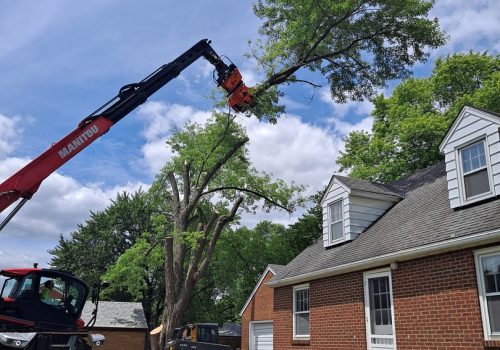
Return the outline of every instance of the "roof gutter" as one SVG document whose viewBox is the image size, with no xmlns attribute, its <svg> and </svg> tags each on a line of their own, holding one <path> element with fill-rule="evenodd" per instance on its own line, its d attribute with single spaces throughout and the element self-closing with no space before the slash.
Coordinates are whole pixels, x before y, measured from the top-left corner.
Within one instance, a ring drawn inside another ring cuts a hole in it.
<svg viewBox="0 0 500 350">
<path fill-rule="evenodd" d="M 356 271 L 374 268 L 383 265 L 387 265 L 393 262 L 399 262 L 442 253 L 490 243 L 498 242 L 500 238 L 500 228 L 494 230 L 451 239 L 417 247 L 403 250 L 366 259 L 313 272 L 296 276 L 285 278 L 275 281 L 271 281 L 267 283 L 268 286 L 274 288 L 296 284 L 312 280 L 343 274 Z"/>
</svg>

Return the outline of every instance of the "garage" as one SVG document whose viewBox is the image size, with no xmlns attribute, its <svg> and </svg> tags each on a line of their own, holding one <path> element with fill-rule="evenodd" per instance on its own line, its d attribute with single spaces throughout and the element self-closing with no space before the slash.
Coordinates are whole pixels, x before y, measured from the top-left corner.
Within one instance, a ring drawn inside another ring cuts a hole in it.
<svg viewBox="0 0 500 350">
<path fill-rule="evenodd" d="M 254 322 L 250 323 L 250 350 L 273 350 L 273 322 L 271 321 L 269 322 Z"/>
</svg>

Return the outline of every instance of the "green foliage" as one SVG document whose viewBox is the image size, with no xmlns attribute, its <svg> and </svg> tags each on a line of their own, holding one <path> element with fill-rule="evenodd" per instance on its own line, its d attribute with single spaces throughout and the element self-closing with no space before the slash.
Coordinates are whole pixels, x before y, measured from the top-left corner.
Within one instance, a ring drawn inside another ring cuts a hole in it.
<svg viewBox="0 0 500 350">
<path fill-rule="evenodd" d="M 470 52 L 466 54 L 456 54 L 437 61 L 431 77 L 406 80 L 396 87 L 391 97 L 378 96 L 374 101 L 375 108 L 372 114 L 374 121 L 371 135 L 363 132 L 352 132 L 346 139 L 345 151 L 341 153 L 336 162 L 341 165 L 341 171 L 349 171 L 351 176 L 381 182 L 390 182 L 402 176 L 416 172 L 441 160 L 438 147 L 454 119 L 465 104 L 500 112 L 500 57 Z"/>
<path fill-rule="evenodd" d="M 103 212 L 90 213 L 90 218 L 75 231 L 71 233 L 70 238 L 60 237 L 58 245 L 48 252 L 53 255 L 51 265 L 55 268 L 70 271 L 90 285 L 100 279 L 101 275 L 105 273 L 108 267 L 116 261 L 120 255 L 130 248 L 143 233 L 151 231 L 150 218 L 152 212 L 145 193 L 141 190 L 133 194 L 120 193 Z"/>
<path fill-rule="evenodd" d="M 229 204 L 244 193 L 244 200 L 241 208 L 253 212 L 258 208 L 268 211 L 272 208 L 278 207 L 291 211 L 301 201 L 296 196 L 304 187 L 293 184 L 288 184 L 280 179 L 275 179 L 269 174 L 259 171 L 251 166 L 245 145 L 248 139 L 242 127 L 237 123 L 231 115 L 222 113 L 215 113 L 204 126 L 194 123 L 188 124 L 185 129 L 174 134 L 167 142 L 175 154 L 161 171 L 152 187 L 151 191 L 160 202 L 162 198 L 171 197 L 172 188 L 167 178 L 169 173 L 184 174 L 188 168 L 189 178 L 179 176 L 178 184 L 183 186 L 188 179 L 191 193 L 200 188 L 208 176 L 213 176 L 203 189 L 203 197 L 196 213 L 199 217 L 203 215 L 208 218 L 208 211 L 216 210 L 220 213 L 227 213 Z M 238 142 L 243 145 L 229 159 L 223 159 Z M 210 174 L 210 169 L 223 161 L 223 166 L 214 174 Z"/>
<path fill-rule="evenodd" d="M 110 286 L 101 293 L 103 300 L 126 301 L 131 301 L 142 302 L 149 325 L 152 327 L 158 325 L 162 304 L 161 300 L 164 292 L 164 283 L 163 279 L 164 267 L 164 250 L 161 244 L 151 243 L 152 237 L 147 233 L 142 235 L 131 248 L 127 249 L 118 259 L 114 265 L 111 265 L 102 279 L 109 282 Z"/>
<path fill-rule="evenodd" d="M 298 72 L 302 67 L 313 73 L 318 73 L 327 79 L 333 99 L 337 102 L 343 103 L 349 99 L 360 100 L 373 97 L 378 88 L 384 87 L 388 80 L 407 77 L 410 73 L 408 68 L 418 62 L 424 62 L 428 56 L 426 49 L 439 47 L 445 43 L 445 36 L 440 30 L 437 20 L 427 18 L 433 5 L 433 1 L 417 0 L 376 0 L 367 2 L 355 0 L 259 0 L 254 6 L 254 13 L 263 21 L 260 30 L 261 38 L 254 43 L 251 55 L 257 59 L 261 69 L 268 78 L 256 88 L 256 106 L 255 113 L 259 118 L 267 114 L 273 121 L 282 109 L 276 108 L 277 92 L 263 94 L 270 88 L 280 84 L 306 82 L 304 77 L 298 77 Z"/>
</svg>

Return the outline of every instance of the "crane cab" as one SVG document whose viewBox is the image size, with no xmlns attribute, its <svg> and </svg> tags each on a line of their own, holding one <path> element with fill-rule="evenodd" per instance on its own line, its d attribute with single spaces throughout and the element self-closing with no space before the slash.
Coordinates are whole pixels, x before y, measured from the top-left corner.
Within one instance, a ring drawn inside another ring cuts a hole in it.
<svg viewBox="0 0 500 350">
<path fill-rule="evenodd" d="M 83 322 L 79 319 L 89 291 L 84 282 L 67 273 L 55 270 L 32 268 L 26 269 L 7 269 L 0 271 L 0 280 L 5 279 L 1 285 L 0 298 L 0 330 L 24 329 L 28 331 L 32 329 L 43 330 L 55 330 L 68 331 L 77 330 L 83 327 Z"/>
</svg>

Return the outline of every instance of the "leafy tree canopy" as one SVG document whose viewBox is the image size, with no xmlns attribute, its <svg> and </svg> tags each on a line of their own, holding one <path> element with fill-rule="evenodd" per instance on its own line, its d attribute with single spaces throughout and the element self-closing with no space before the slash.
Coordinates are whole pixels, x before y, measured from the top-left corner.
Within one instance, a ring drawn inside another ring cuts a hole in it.
<svg viewBox="0 0 500 350">
<path fill-rule="evenodd" d="M 346 139 L 345 151 L 341 153 L 337 160 L 341 167 L 340 171 L 350 171 L 350 176 L 381 182 L 390 182 L 402 176 L 416 172 L 441 160 L 442 156 L 439 152 L 438 147 L 454 119 L 465 104 L 500 112 L 500 56 L 469 52 L 464 54 L 457 54 L 436 60 L 432 75 L 427 78 L 413 78 L 404 81 L 394 89 L 392 96 L 388 97 L 381 95 L 374 100 L 373 123 L 372 133 L 354 131 Z"/>
<path fill-rule="evenodd" d="M 418 62 L 424 62 L 428 56 L 426 49 L 439 47 L 445 43 L 445 35 L 441 32 L 437 19 L 428 19 L 429 12 L 433 5 L 433 1 L 417 0 L 337 0 L 259 0 L 254 6 L 254 13 L 263 21 L 260 30 L 261 38 L 254 43 L 252 54 L 256 59 L 266 76 L 266 80 L 256 87 L 254 93 L 257 98 L 257 104 L 249 111 L 260 117 L 267 116 L 273 123 L 284 108 L 278 105 L 279 93 L 278 84 L 306 83 L 317 88 L 317 84 L 307 80 L 307 74 L 298 75 L 298 71 L 302 68 L 314 73 L 318 73 L 327 79 L 333 100 L 342 103 L 349 99 L 360 100 L 373 97 L 378 88 L 384 87 L 388 80 L 408 77 L 410 73 L 408 68 Z"/>
</svg>

